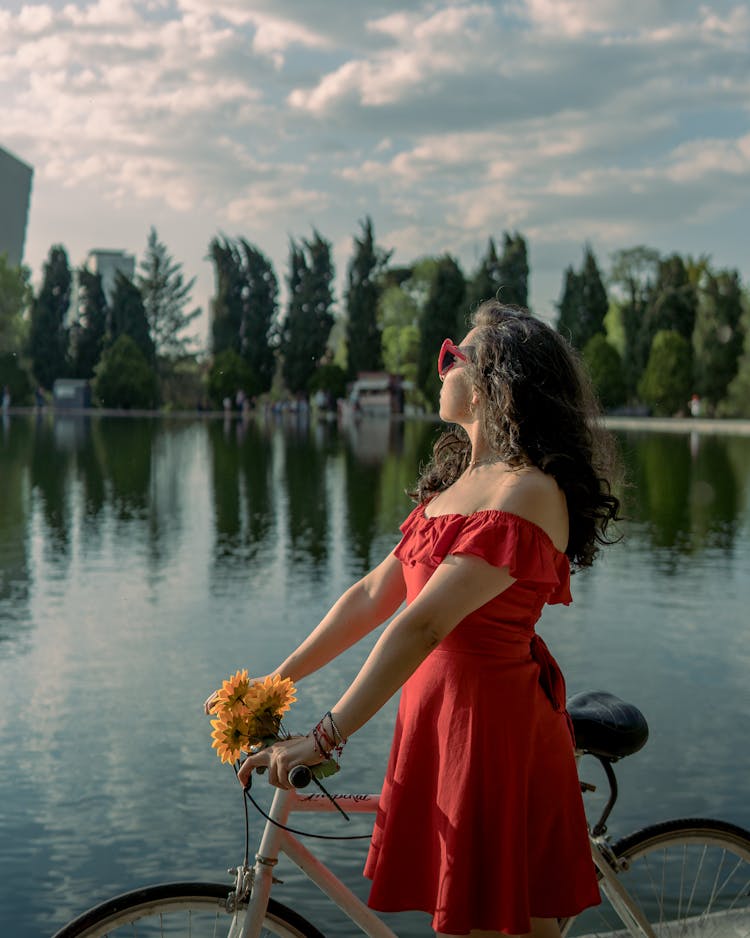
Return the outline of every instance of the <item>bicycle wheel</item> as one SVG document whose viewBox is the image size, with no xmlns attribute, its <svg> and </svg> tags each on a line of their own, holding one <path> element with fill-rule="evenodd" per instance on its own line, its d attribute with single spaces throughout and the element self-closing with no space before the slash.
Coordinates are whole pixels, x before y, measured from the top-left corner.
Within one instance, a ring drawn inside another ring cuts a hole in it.
<svg viewBox="0 0 750 938">
<path fill-rule="evenodd" d="M 157 938 L 226 938 L 233 917 L 227 910 L 227 898 L 232 887 L 228 884 L 177 882 L 142 888 L 111 899 L 89 910 L 62 928 L 52 938 Z M 324 938 L 317 929 L 294 911 L 270 898 L 261 938 Z"/>
<path fill-rule="evenodd" d="M 613 847 L 619 869 L 618 879 L 659 938 L 747 938 L 750 933 L 750 833 L 732 824 L 708 819 L 679 819 L 651 826 L 621 839 Z M 560 924 L 564 936 L 601 935 L 624 937 L 628 931 L 608 900 L 603 897 L 602 904 Z"/>
</svg>

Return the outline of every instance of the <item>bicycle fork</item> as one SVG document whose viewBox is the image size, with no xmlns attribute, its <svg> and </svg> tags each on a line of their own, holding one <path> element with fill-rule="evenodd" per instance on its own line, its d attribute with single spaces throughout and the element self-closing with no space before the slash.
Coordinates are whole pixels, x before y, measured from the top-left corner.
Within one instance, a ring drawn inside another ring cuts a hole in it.
<svg viewBox="0 0 750 938">
<path fill-rule="evenodd" d="M 623 886 L 618 877 L 619 870 L 618 866 L 619 862 L 609 845 L 603 838 L 592 838 L 590 842 L 593 861 L 602 876 L 599 885 L 602 892 L 623 923 L 632 938 L 659 938 L 628 892 Z"/>
</svg>

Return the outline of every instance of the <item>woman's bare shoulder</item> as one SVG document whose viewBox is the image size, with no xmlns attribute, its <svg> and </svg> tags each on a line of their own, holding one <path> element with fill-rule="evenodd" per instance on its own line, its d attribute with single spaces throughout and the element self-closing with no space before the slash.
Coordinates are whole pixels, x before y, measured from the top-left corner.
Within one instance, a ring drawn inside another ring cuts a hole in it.
<svg viewBox="0 0 750 938">
<path fill-rule="evenodd" d="M 559 550 L 564 551 L 567 546 L 569 534 L 569 523 L 566 499 L 564 494 L 553 477 L 534 467 L 517 472 L 511 484 L 506 484 L 499 488 L 494 504 L 486 506 L 518 515 L 541 527 L 549 536 Z"/>
</svg>

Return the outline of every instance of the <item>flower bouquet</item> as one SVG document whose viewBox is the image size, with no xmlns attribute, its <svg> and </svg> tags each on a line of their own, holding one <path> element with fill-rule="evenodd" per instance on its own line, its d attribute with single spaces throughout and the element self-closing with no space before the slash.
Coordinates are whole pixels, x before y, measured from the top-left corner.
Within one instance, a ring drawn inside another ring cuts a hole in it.
<svg viewBox="0 0 750 938">
<path fill-rule="evenodd" d="M 239 670 L 223 682 L 216 694 L 211 708 L 212 718 L 212 746 L 223 763 L 229 762 L 238 770 L 243 753 L 252 754 L 276 742 L 291 737 L 282 724 L 282 718 L 296 699 L 296 690 L 291 680 L 277 675 L 269 676 L 262 680 L 250 680 L 247 670 Z M 338 770 L 338 765 L 332 758 L 312 768 L 315 778 L 325 778 Z"/>
</svg>

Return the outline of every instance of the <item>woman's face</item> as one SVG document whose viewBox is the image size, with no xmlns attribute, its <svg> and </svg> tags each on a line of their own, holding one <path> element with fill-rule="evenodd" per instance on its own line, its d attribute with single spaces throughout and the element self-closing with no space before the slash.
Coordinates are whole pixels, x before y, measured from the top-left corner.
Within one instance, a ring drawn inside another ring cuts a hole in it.
<svg viewBox="0 0 750 938">
<path fill-rule="evenodd" d="M 472 383 L 466 371 L 465 362 L 457 359 L 445 375 L 442 383 L 439 404 L 439 412 L 440 418 L 448 422 L 464 425 L 474 420 L 473 405 L 474 390 Z M 460 349 L 468 354 L 476 330 L 471 330 L 458 344 Z"/>
</svg>

